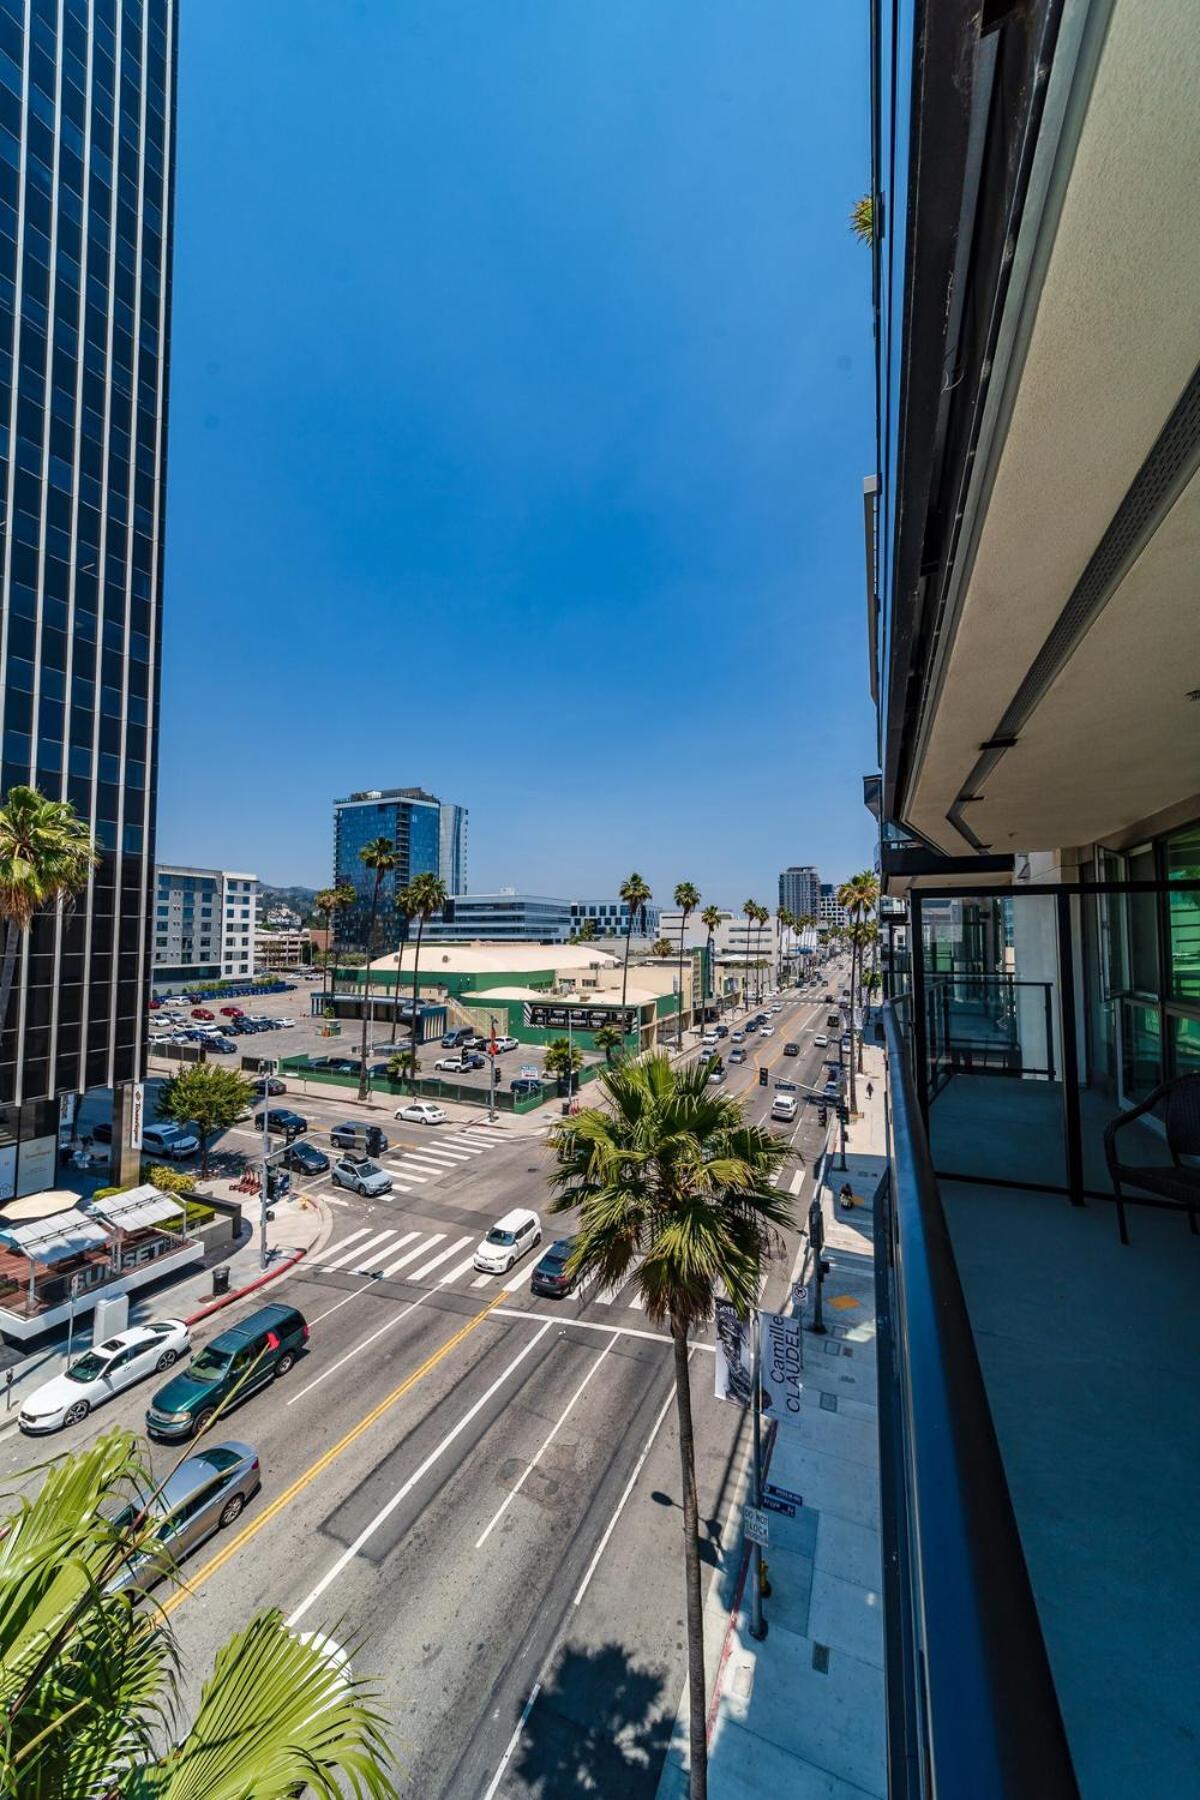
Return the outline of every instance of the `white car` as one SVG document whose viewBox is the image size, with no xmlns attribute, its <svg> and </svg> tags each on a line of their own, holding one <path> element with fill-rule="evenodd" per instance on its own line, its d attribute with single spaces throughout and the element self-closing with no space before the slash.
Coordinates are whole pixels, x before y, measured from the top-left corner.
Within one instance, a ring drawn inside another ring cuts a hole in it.
<svg viewBox="0 0 1200 1800">
<path fill-rule="evenodd" d="M 744 1030 L 737 1029 L 732 1031 L 731 1036 L 731 1041 L 736 1044 L 744 1043 L 745 1039 L 745 1034 Z"/>
<path fill-rule="evenodd" d="M 473 1265 L 476 1270 L 488 1273 L 506 1273 L 530 1250 L 541 1243 L 542 1233 L 539 1215 L 531 1210 L 517 1208 L 504 1215 L 488 1233 L 474 1252 Z"/>
<path fill-rule="evenodd" d="M 285 1017 L 278 1020 L 277 1022 L 280 1027 L 286 1029 L 295 1027 L 295 1020 L 290 1018 Z"/>
<path fill-rule="evenodd" d="M 446 1123 L 447 1115 L 442 1107 L 434 1103 L 417 1101 L 409 1103 L 396 1110 L 394 1116 L 397 1120 L 430 1125 Z"/>
<path fill-rule="evenodd" d="M 505 1035 L 496 1037 L 494 1041 L 498 1052 L 506 1052 L 518 1048 L 518 1040 L 514 1037 Z M 485 1046 L 488 1040 L 484 1039 Z"/>
<path fill-rule="evenodd" d="M 190 1350 L 189 1329 L 181 1320 L 166 1320 L 145 1326 L 133 1327 L 109 1339 L 78 1357 L 63 1374 L 49 1380 L 28 1396 L 19 1413 L 19 1429 L 30 1435 L 44 1434 L 82 1421 L 90 1412 L 130 1386 L 152 1374 L 167 1370 Z"/>
<path fill-rule="evenodd" d="M 829 1043 L 829 1037 L 824 1033 L 819 1033 L 814 1035 L 813 1044 L 818 1047 L 827 1047 Z"/>
<path fill-rule="evenodd" d="M 797 1102 L 795 1097 L 786 1093 L 776 1095 L 772 1102 L 771 1111 L 771 1119 L 790 1122 L 795 1119 L 797 1108 Z"/>
<path fill-rule="evenodd" d="M 771 1024 L 765 1023 L 759 1027 L 761 1037 L 773 1037 L 775 1028 Z"/>
</svg>

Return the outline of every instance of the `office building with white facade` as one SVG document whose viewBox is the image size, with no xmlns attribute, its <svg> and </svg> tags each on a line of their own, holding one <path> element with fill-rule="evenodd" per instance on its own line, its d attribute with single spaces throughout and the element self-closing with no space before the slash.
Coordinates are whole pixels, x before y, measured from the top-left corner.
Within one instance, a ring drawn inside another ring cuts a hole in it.
<svg viewBox="0 0 1200 1800">
<path fill-rule="evenodd" d="M 585 923 L 590 923 L 596 937 L 625 937 L 629 931 L 629 908 L 627 903 L 619 899 L 597 901 L 578 901 L 570 903 L 571 928 L 577 932 L 583 929 Z M 655 938 L 661 934 L 661 908 L 651 900 L 639 912 L 635 936 Z"/>
<path fill-rule="evenodd" d="M 252 873 L 161 865 L 156 869 L 152 966 L 152 982 L 156 990 L 205 981 L 250 979 L 254 973 L 257 920 L 258 877 Z"/>
<path fill-rule="evenodd" d="M 838 900 L 836 886 L 832 883 L 821 883 L 815 916 L 819 925 L 826 928 L 845 926 L 848 921 L 848 916 L 845 909 Z"/>
</svg>

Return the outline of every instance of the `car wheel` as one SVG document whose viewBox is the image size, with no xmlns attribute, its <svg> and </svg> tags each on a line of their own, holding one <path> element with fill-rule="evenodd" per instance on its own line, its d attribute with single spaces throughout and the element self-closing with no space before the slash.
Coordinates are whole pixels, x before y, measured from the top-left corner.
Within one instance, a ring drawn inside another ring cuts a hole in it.
<svg viewBox="0 0 1200 1800">
<path fill-rule="evenodd" d="M 206 1408 L 197 1415 L 193 1423 L 192 1436 L 198 1436 L 205 1431 L 215 1416 L 216 1408 Z"/>
<path fill-rule="evenodd" d="M 156 1363 L 156 1371 L 164 1371 L 173 1365 L 178 1359 L 178 1351 L 169 1348 L 165 1350 Z"/>
<path fill-rule="evenodd" d="M 67 1408 L 64 1414 L 62 1423 L 65 1427 L 81 1422 L 87 1417 L 90 1411 L 90 1403 L 85 1400 L 80 1399 Z"/>
<path fill-rule="evenodd" d="M 514 1256 L 507 1261 L 505 1272 L 510 1272 L 515 1265 L 516 1257 Z"/>
<path fill-rule="evenodd" d="M 294 1353 L 284 1351 L 278 1360 L 275 1370 L 276 1379 L 286 1375 L 293 1365 L 295 1360 Z"/>
<path fill-rule="evenodd" d="M 245 1501 L 242 1495 L 233 1495 L 220 1513 L 218 1521 L 219 1528 L 226 1528 L 235 1522 L 245 1508 Z"/>
</svg>

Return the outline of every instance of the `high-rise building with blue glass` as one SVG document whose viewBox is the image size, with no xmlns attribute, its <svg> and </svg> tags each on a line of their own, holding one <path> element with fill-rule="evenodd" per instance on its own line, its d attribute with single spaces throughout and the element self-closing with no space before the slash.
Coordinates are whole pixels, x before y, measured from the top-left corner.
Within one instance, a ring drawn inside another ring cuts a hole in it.
<svg viewBox="0 0 1200 1800">
<path fill-rule="evenodd" d="M 102 859 L 74 906 L 38 917 L 22 946 L 18 977 L 0 1047 L 0 1195 L 22 1180 L 16 1147 L 54 1133 L 58 1097 L 109 1084 L 122 1093 L 142 1072 L 150 948 L 147 927 L 153 866 L 170 291 L 176 0 L 0 0 L 0 505 L 3 515 L 0 651 L 0 785 L 28 784 L 72 804 L 94 833 Z"/>
<path fill-rule="evenodd" d="M 466 892 L 467 808 L 443 801 L 419 788 L 359 791 L 335 803 L 334 869 L 336 882 L 355 889 L 356 902 L 338 915 L 338 942 L 343 946 L 366 950 L 374 875 L 362 862 L 360 852 L 368 843 L 382 836 L 395 849 L 396 867 L 384 875 L 379 888 L 374 947 L 380 952 L 394 946 L 407 935 L 407 921 L 396 900 L 400 890 L 418 873 L 439 875 L 450 895 Z"/>
</svg>

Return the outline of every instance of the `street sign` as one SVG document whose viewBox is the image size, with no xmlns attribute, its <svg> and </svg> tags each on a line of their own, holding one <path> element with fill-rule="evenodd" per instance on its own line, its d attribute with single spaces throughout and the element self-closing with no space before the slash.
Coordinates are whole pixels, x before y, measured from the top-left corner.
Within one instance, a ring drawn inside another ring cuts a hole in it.
<svg viewBox="0 0 1200 1800">
<path fill-rule="evenodd" d="M 747 1505 L 743 1510 L 744 1533 L 747 1541 L 757 1544 L 765 1548 L 769 1546 L 769 1525 L 767 1512 L 763 1509 Z"/>
<path fill-rule="evenodd" d="M 792 1284 L 791 1293 L 793 1303 L 797 1306 L 803 1306 L 808 1298 L 808 1289 L 805 1284 L 797 1282 Z"/>
<path fill-rule="evenodd" d="M 796 1492 L 769 1482 L 764 1485 L 763 1508 L 768 1511 L 773 1511 L 794 1518 L 798 1510 L 802 1509 L 804 1504 L 802 1495 Z"/>
<path fill-rule="evenodd" d="M 765 1493 L 763 1499 L 763 1511 L 773 1513 L 795 1519 L 797 1509 L 795 1505 L 790 1502 L 782 1500 L 771 1494 Z"/>
</svg>

